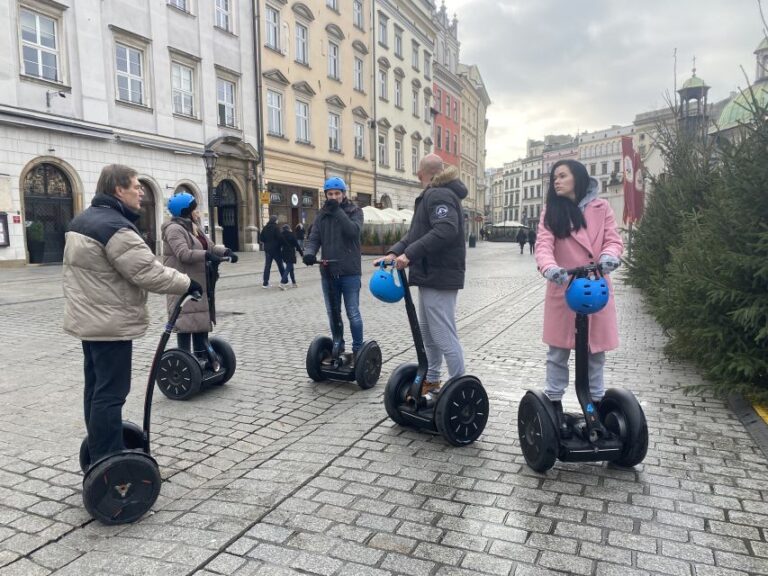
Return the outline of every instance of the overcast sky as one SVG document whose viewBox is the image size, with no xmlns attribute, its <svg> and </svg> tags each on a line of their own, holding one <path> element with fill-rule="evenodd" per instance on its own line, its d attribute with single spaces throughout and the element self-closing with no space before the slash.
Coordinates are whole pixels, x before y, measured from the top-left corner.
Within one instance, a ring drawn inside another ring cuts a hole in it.
<svg viewBox="0 0 768 576">
<path fill-rule="evenodd" d="M 721 100 L 746 83 L 740 65 L 754 80 L 755 60 L 753 52 L 764 36 L 756 0 L 444 0 L 449 14 L 458 16 L 462 63 L 478 65 L 492 102 L 488 112 L 487 167 L 497 167 L 524 155 L 526 138 L 541 138 L 546 134 L 576 133 L 632 123 L 637 113 L 665 107 L 665 93 L 672 93 L 674 78 L 673 50 L 677 48 L 677 88 L 691 76 L 692 60 L 695 55 L 697 74 L 710 85 L 709 101 Z M 768 0 L 763 0 L 763 10 L 768 16 Z"/>
</svg>

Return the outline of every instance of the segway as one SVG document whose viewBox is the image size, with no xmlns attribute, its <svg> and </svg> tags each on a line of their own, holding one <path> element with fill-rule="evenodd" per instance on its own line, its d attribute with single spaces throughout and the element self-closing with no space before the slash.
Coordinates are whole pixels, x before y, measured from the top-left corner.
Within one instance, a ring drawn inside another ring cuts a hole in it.
<svg viewBox="0 0 768 576">
<path fill-rule="evenodd" d="M 332 273 L 332 266 L 337 260 L 318 260 L 323 281 L 327 282 L 331 314 L 332 338 L 317 335 L 311 343 L 306 354 L 306 368 L 308 376 L 315 382 L 330 380 L 355 381 L 361 389 L 369 389 L 377 383 L 381 371 L 382 359 L 381 351 L 376 341 L 365 341 L 354 359 L 349 355 L 343 354 L 342 345 L 343 323 L 339 302 L 336 296 Z"/>
<path fill-rule="evenodd" d="M 186 400 L 199 392 L 204 386 L 223 385 L 231 379 L 236 369 L 236 358 L 232 347 L 222 338 L 205 336 L 205 351 L 194 353 L 178 348 L 170 349 L 164 353 L 160 363 L 157 379 L 157 386 L 165 396 L 173 400 Z M 216 324 L 215 287 L 219 277 L 219 262 L 206 261 L 206 294 L 209 305 L 209 311 L 212 323 Z M 224 257 L 221 261 L 228 261 L 229 257 Z"/>
<path fill-rule="evenodd" d="M 421 387 L 427 373 L 428 365 L 424 344 L 415 308 L 405 272 L 397 270 L 401 291 L 391 289 L 374 291 L 373 287 L 379 280 L 384 287 L 387 273 L 393 277 L 394 271 L 385 272 L 385 268 L 392 264 L 383 260 L 371 281 L 372 291 L 374 295 L 387 302 L 399 301 L 398 293 L 402 293 L 414 343 L 418 364 L 408 363 L 398 366 L 390 376 L 384 391 L 384 403 L 387 414 L 395 423 L 439 434 L 452 445 L 461 446 L 473 443 L 482 433 L 488 420 L 489 402 L 486 391 L 477 377 L 467 374 L 450 378 L 440 389 L 435 399 L 433 394 L 421 396 Z"/>
<path fill-rule="evenodd" d="M 648 447 L 648 433 L 647 422 L 641 406 L 633 394 L 627 390 L 615 388 L 608 389 L 597 407 L 590 394 L 588 369 L 589 315 L 600 311 L 609 301 L 608 284 L 602 276 L 599 265 L 592 264 L 566 271 L 572 277 L 565 293 L 568 306 L 576 313 L 575 374 L 575 389 L 582 413 L 563 413 L 561 417 L 547 396 L 541 390 L 528 390 L 520 402 L 518 412 L 518 432 L 523 455 L 529 467 L 538 472 L 543 472 L 551 468 L 557 459 L 568 462 L 609 461 L 623 467 L 632 467 L 643 461 Z"/>
<path fill-rule="evenodd" d="M 123 436 L 126 447 L 123 451 L 107 455 L 91 464 L 87 436 L 82 442 L 80 452 L 80 465 L 85 474 L 83 482 L 83 501 L 86 509 L 92 517 L 107 525 L 125 524 L 135 521 L 147 512 L 157 500 L 162 482 L 157 462 L 150 454 L 150 418 L 154 384 L 161 357 L 181 309 L 190 298 L 197 300 L 203 295 L 185 295 L 180 298 L 174 308 L 157 347 L 150 370 L 145 399 L 143 429 L 128 421 L 123 421 Z"/>
</svg>

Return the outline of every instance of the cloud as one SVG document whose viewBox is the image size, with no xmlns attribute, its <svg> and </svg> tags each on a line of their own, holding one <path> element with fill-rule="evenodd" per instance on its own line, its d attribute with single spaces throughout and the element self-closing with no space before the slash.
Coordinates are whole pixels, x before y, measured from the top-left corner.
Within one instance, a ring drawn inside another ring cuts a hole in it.
<svg viewBox="0 0 768 576">
<path fill-rule="evenodd" d="M 673 92 L 674 80 L 673 50 L 677 48 L 677 87 L 691 76 L 692 60 L 695 54 L 697 73 L 711 86 L 710 101 L 720 100 L 745 82 L 739 66 L 744 66 L 751 80 L 755 70 L 753 51 L 763 36 L 757 5 L 750 0 L 700 0 L 683 2 L 670 0 L 581 0 L 445 0 L 449 14 L 458 13 L 462 63 L 478 65 L 493 103 L 488 112 L 487 166 L 496 166 L 524 155 L 526 138 L 540 138 L 549 133 L 570 133 L 632 123 L 636 114 L 666 106 L 665 94 Z"/>
</svg>

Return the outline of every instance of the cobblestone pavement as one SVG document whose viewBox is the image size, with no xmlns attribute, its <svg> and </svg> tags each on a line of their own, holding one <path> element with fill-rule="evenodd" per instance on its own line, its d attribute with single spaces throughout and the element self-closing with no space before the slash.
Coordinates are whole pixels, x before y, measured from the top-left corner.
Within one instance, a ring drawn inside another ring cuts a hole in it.
<svg viewBox="0 0 768 576">
<path fill-rule="evenodd" d="M 305 351 L 313 335 L 327 332 L 316 267 L 298 269 L 298 290 L 260 290 L 261 255 L 248 254 L 224 271 L 218 296 L 220 319 L 216 332 L 235 345 L 239 370 L 230 383 L 180 403 L 155 394 L 152 445 L 165 481 L 153 512 L 131 526 L 106 527 L 91 520 L 82 507 L 77 451 L 83 434 L 81 344 L 61 333 L 60 267 L 0 271 L 0 575 L 238 575 L 428 576 L 569 574 L 730 576 L 768 573 L 768 469 L 764 457 L 725 403 L 708 395 L 684 395 L 680 386 L 701 382 L 694 368 L 664 360 L 662 331 L 644 311 L 637 291 L 619 282 L 616 291 L 623 346 L 609 355 L 607 381 L 635 391 L 649 419 L 651 441 L 646 461 L 632 471 L 603 464 L 558 464 L 545 475 L 527 469 L 517 443 L 516 406 L 526 387 L 542 385 L 544 348 L 540 341 L 543 287 L 530 255 L 520 256 L 513 245 L 483 243 L 469 251 L 467 285 L 459 300 L 459 328 L 470 372 L 480 377 L 489 393 L 492 414 L 483 436 L 472 447 L 454 448 L 438 437 L 398 427 L 387 419 L 381 400 L 385 381 L 396 365 L 414 358 L 403 306 L 380 304 L 364 288 L 360 299 L 368 337 L 378 339 L 385 361 L 379 385 L 365 392 L 348 383 L 312 383 L 304 370 Z M 124 416 L 140 423 L 145 375 L 164 320 L 163 297 L 150 298 L 153 322 L 148 336 L 134 345 L 133 389 Z M 576 408 L 575 395 L 570 391 L 565 405 Z"/>
</svg>

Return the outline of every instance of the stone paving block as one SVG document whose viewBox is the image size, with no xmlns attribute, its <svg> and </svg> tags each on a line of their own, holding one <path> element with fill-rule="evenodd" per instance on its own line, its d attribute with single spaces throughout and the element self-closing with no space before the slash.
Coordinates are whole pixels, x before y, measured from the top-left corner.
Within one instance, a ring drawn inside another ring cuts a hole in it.
<svg viewBox="0 0 768 576">
<path fill-rule="evenodd" d="M 447 531 L 444 535 L 441 543 L 446 546 L 470 550 L 479 551 L 485 550 L 488 545 L 489 539 L 479 536 L 472 535 L 459 532 Z"/>
<path fill-rule="evenodd" d="M 382 569 L 405 573 L 411 576 L 429 576 L 435 565 L 434 562 L 416 559 L 400 554 L 392 553 L 388 553 L 382 562 L 381 567 Z"/>
<path fill-rule="evenodd" d="M 691 568 L 689 563 L 682 561 L 646 553 L 642 552 L 638 552 L 636 557 L 637 567 L 673 576 L 687 576 L 691 575 Z"/>
<path fill-rule="evenodd" d="M 649 576 L 649 572 L 621 565 L 603 562 L 597 562 L 595 576 Z"/>
<path fill-rule="evenodd" d="M 329 576 L 337 571 L 343 564 L 341 561 L 333 559 L 323 555 L 305 553 L 301 553 L 292 561 L 291 566 L 303 572 L 308 572 L 314 574 L 319 574 L 325 576 Z"/>
<path fill-rule="evenodd" d="M 368 545 L 382 550 L 386 550 L 408 554 L 416 547 L 417 543 L 412 538 L 390 534 L 382 533 L 377 533 L 368 541 Z"/>
<path fill-rule="evenodd" d="M 611 562 L 628 566 L 632 565 L 632 551 L 610 546 L 602 545 L 591 542 L 582 542 L 578 555 L 595 560 L 602 561 Z"/>
<path fill-rule="evenodd" d="M 5 576 L 46 576 L 52 573 L 49 569 L 43 567 L 25 558 L 20 558 L 18 561 L 0 568 L 0 575 Z"/>
<path fill-rule="evenodd" d="M 246 563 L 246 560 L 239 556 L 226 553 L 222 553 L 215 557 L 206 565 L 206 569 L 215 573 L 229 575 L 235 572 Z"/>
<path fill-rule="evenodd" d="M 534 534 L 530 535 L 526 542 L 526 545 L 532 547 L 544 550 L 548 550 L 570 554 L 575 554 L 579 543 L 575 540 L 550 535 L 540 534 Z"/>
<path fill-rule="evenodd" d="M 549 551 L 543 551 L 538 561 L 538 565 L 551 569 L 565 571 L 571 574 L 577 574 L 590 575 L 593 570 L 593 561 L 589 559 L 585 558 L 576 557 L 572 555 Z"/>
<path fill-rule="evenodd" d="M 764 558 L 757 558 L 749 556 L 721 551 L 714 551 L 716 565 L 728 568 L 736 569 L 758 574 L 768 574 L 768 559 Z"/>
</svg>

